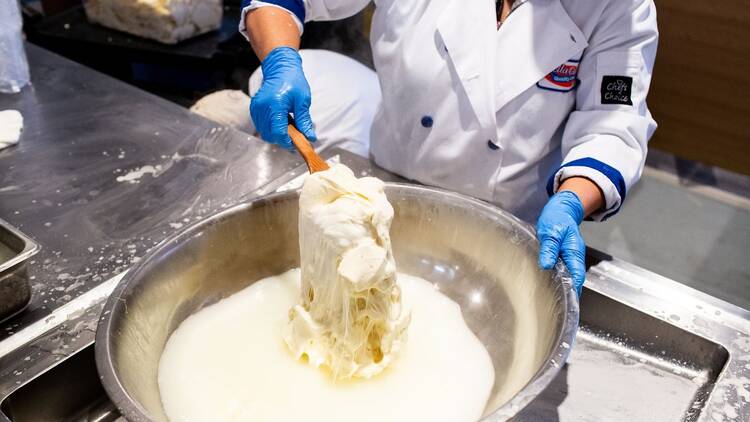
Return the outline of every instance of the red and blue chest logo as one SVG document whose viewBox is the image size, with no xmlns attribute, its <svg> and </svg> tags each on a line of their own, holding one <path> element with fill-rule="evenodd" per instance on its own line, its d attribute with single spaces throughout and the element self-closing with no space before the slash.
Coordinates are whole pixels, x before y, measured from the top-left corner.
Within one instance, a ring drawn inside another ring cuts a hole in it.
<svg viewBox="0 0 750 422">
<path fill-rule="evenodd" d="M 543 89 L 561 92 L 567 92 L 573 90 L 577 85 L 578 81 L 577 76 L 580 63 L 580 60 L 570 59 L 556 68 L 537 83 L 538 87 Z"/>
</svg>

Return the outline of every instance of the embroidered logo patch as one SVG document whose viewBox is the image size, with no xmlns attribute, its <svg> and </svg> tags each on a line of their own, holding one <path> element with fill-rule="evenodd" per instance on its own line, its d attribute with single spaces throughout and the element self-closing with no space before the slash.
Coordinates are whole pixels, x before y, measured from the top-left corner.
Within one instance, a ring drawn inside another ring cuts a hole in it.
<svg viewBox="0 0 750 422">
<path fill-rule="evenodd" d="M 544 89 L 562 92 L 568 92 L 575 88 L 577 84 L 577 76 L 580 60 L 570 59 L 556 68 L 541 80 L 537 82 L 537 87 Z"/>
<path fill-rule="evenodd" d="M 610 104 L 633 105 L 631 97 L 633 78 L 626 76 L 621 76 L 605 75 L 602 78 L 601 93 L 601 104 Z"/>
</svg>

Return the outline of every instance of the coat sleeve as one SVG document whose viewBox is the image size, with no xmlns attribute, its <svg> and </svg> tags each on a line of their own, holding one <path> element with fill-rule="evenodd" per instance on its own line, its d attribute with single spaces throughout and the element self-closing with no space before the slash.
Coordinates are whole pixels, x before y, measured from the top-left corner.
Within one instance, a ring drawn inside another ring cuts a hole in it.
<svg viewBox="0 0 750 422">
<path fill-rule="evenodd" d="M 295 21 L 302 35 L 304 22 L 313 21 L 320 21 L 344 19 L 353 15 L 362 10 L 369 2 L 369 0 L 265 0 L 261 1 L 257 0 L 242 0 L 242 8 L 239 29 L 240 33 L 247 38 L 245 20 L 246 13 L 253 9 L 261 7 L 277 7 L 285 10 L 291 14 Z"/>
<path fill-rule="evenodd" d="M 605 9 L 589 40 L 589 45 L 581 60 L 575 110 L 569 116 L 562 138 L 562 166 L 548 179 L 547 190 L 550 195 L 557 191 L 562 181 L 573 176 L 586 177 L 598 185 L 605 197 L 605 208 L 590 217 L 597 221 L 602 221 L 615 214 L 625 199 L 627 191 L 638 181 L 642 172 L 647 151 L 647 142 L 657 127 L 647 107 L 646 96 L 649 88 L 657 46 L 658 36 L 655 7 L 652 0 L 613 0 Z"/>
</svg>

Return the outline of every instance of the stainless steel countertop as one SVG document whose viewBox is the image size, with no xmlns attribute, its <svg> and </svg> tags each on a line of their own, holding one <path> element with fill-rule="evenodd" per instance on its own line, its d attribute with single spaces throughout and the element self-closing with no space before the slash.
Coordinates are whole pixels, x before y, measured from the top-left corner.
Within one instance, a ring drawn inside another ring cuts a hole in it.
<svg viewBox="0 0 750 422">
<path fill-rule="evenodd" d="M 188 110 L 27 43 L 33 84 L 16 95 L 0 95 L 0 109 L 18 109 L 24 117 L 24 130 L 18 145 L 0 152 L 0 216 L 42 245 L 42 250 L 27 265 L 34 295 L 26 311 L 0 325 L 0 341 L 47 317 L 55 310 L 121 272 L 153 246 L 180 227 L 247 197 L 250 193 L 298 165 L 297 158 L 237 131 L 220 127 Z"/>
<path fill-rule="evenodd" d="M 122 274 L 136 258 L 181 227 L 232 204 L 281 189 L 292 188 L 306 169 L 298 158 L 233 130 L 220 129 L 186 110 L 29 45 L 33 87 L 16 96 L 0 96 L 0 109 L 17 108 L 23 113 L 27 124 L 19 146 L 0 154 L 0 215 L 40 242 L 43 249 L 28 266 L 35 290 L 29 310 L 0 326 L 0 400 L 92 343 L 101 307 Z M 750 313 L 658 275 L 591 250 L 586 293 L 607 297 L 644 315 L 724 347 L 728 357 L 708 396 L 697 401 L 699 410 L 679 420 L 722 421 L 750 421 Z M 600 380 L 599 374 L 580 374 L 574 369 L 586 366 L 574 360 L 588 339 L 583 335 L 573 350 L 571 366 L 561 372 L 562 390 L 548 392 L 535 401 L 519 420 L 602 420 L 597 408 L 624 406 L 619 414 L 627 419 L 628 407 L 639 407 L 640 403 L 617 402 L 623 397 L 608 397 L 599 386 L 619 380 Z M 335 150 L 323 156 L 343 161 L 360 174 L 373 174 L 387 180 L 398 179 L 363 159 Z M 629 354 L 639 352 L 623 346 L 623 354 L 601 357 L 602 366 L 631 365 Z M 644 392 L 655 395 L 665 393 L 654 386 L 642 385 Z M 154 174 L 142 174 L 146 165 L 154 166 Z M 671 399 L 667 394 L 662 401 L 668 406 Z M 655 363 L 669 368 L 670 361 Z"/>
</svg>

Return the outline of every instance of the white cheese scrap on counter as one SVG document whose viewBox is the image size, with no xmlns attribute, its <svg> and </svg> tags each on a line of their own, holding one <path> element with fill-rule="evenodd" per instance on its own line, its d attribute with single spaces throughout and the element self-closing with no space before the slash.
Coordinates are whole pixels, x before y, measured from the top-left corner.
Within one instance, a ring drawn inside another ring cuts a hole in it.
<svg viewBox="0 0 750 422">
<path fill-rule="evenodd" d="M 20 112 L 13 110 L 0 111 L 0 150 L 18 143 L 23 127 L 23 117 Z"/>
<path fill-rule="evenodd" d="M 392 252 L 389 230 L 395 212 L 385 196 L 383 182 L 373 177 L 356 178 L 348 167 L 338 164 L 325 171 L 315 173 L 307 177 L 300 198 L 299 225 L 301 273 L 301 302 L 290 310 L 290 321 L 285 341 L 296 358 L 306 357 L 311 364 L 329 369 L 334 379 L 369 378 L 384 370 L 395 357 L 405 339 L 405 332 L 411 317 L 401 310 L 401 294 L 396 278 L 396 267 Z"/>
<path fill-rule="evenodd" d="M 222 0 L 84 0 L 85 12 L 90 22 L 122 31 L 146 38 L 154 39 L 163 43 L 172 44 L 219 28 L 222 20 Z"/>
</svg>

